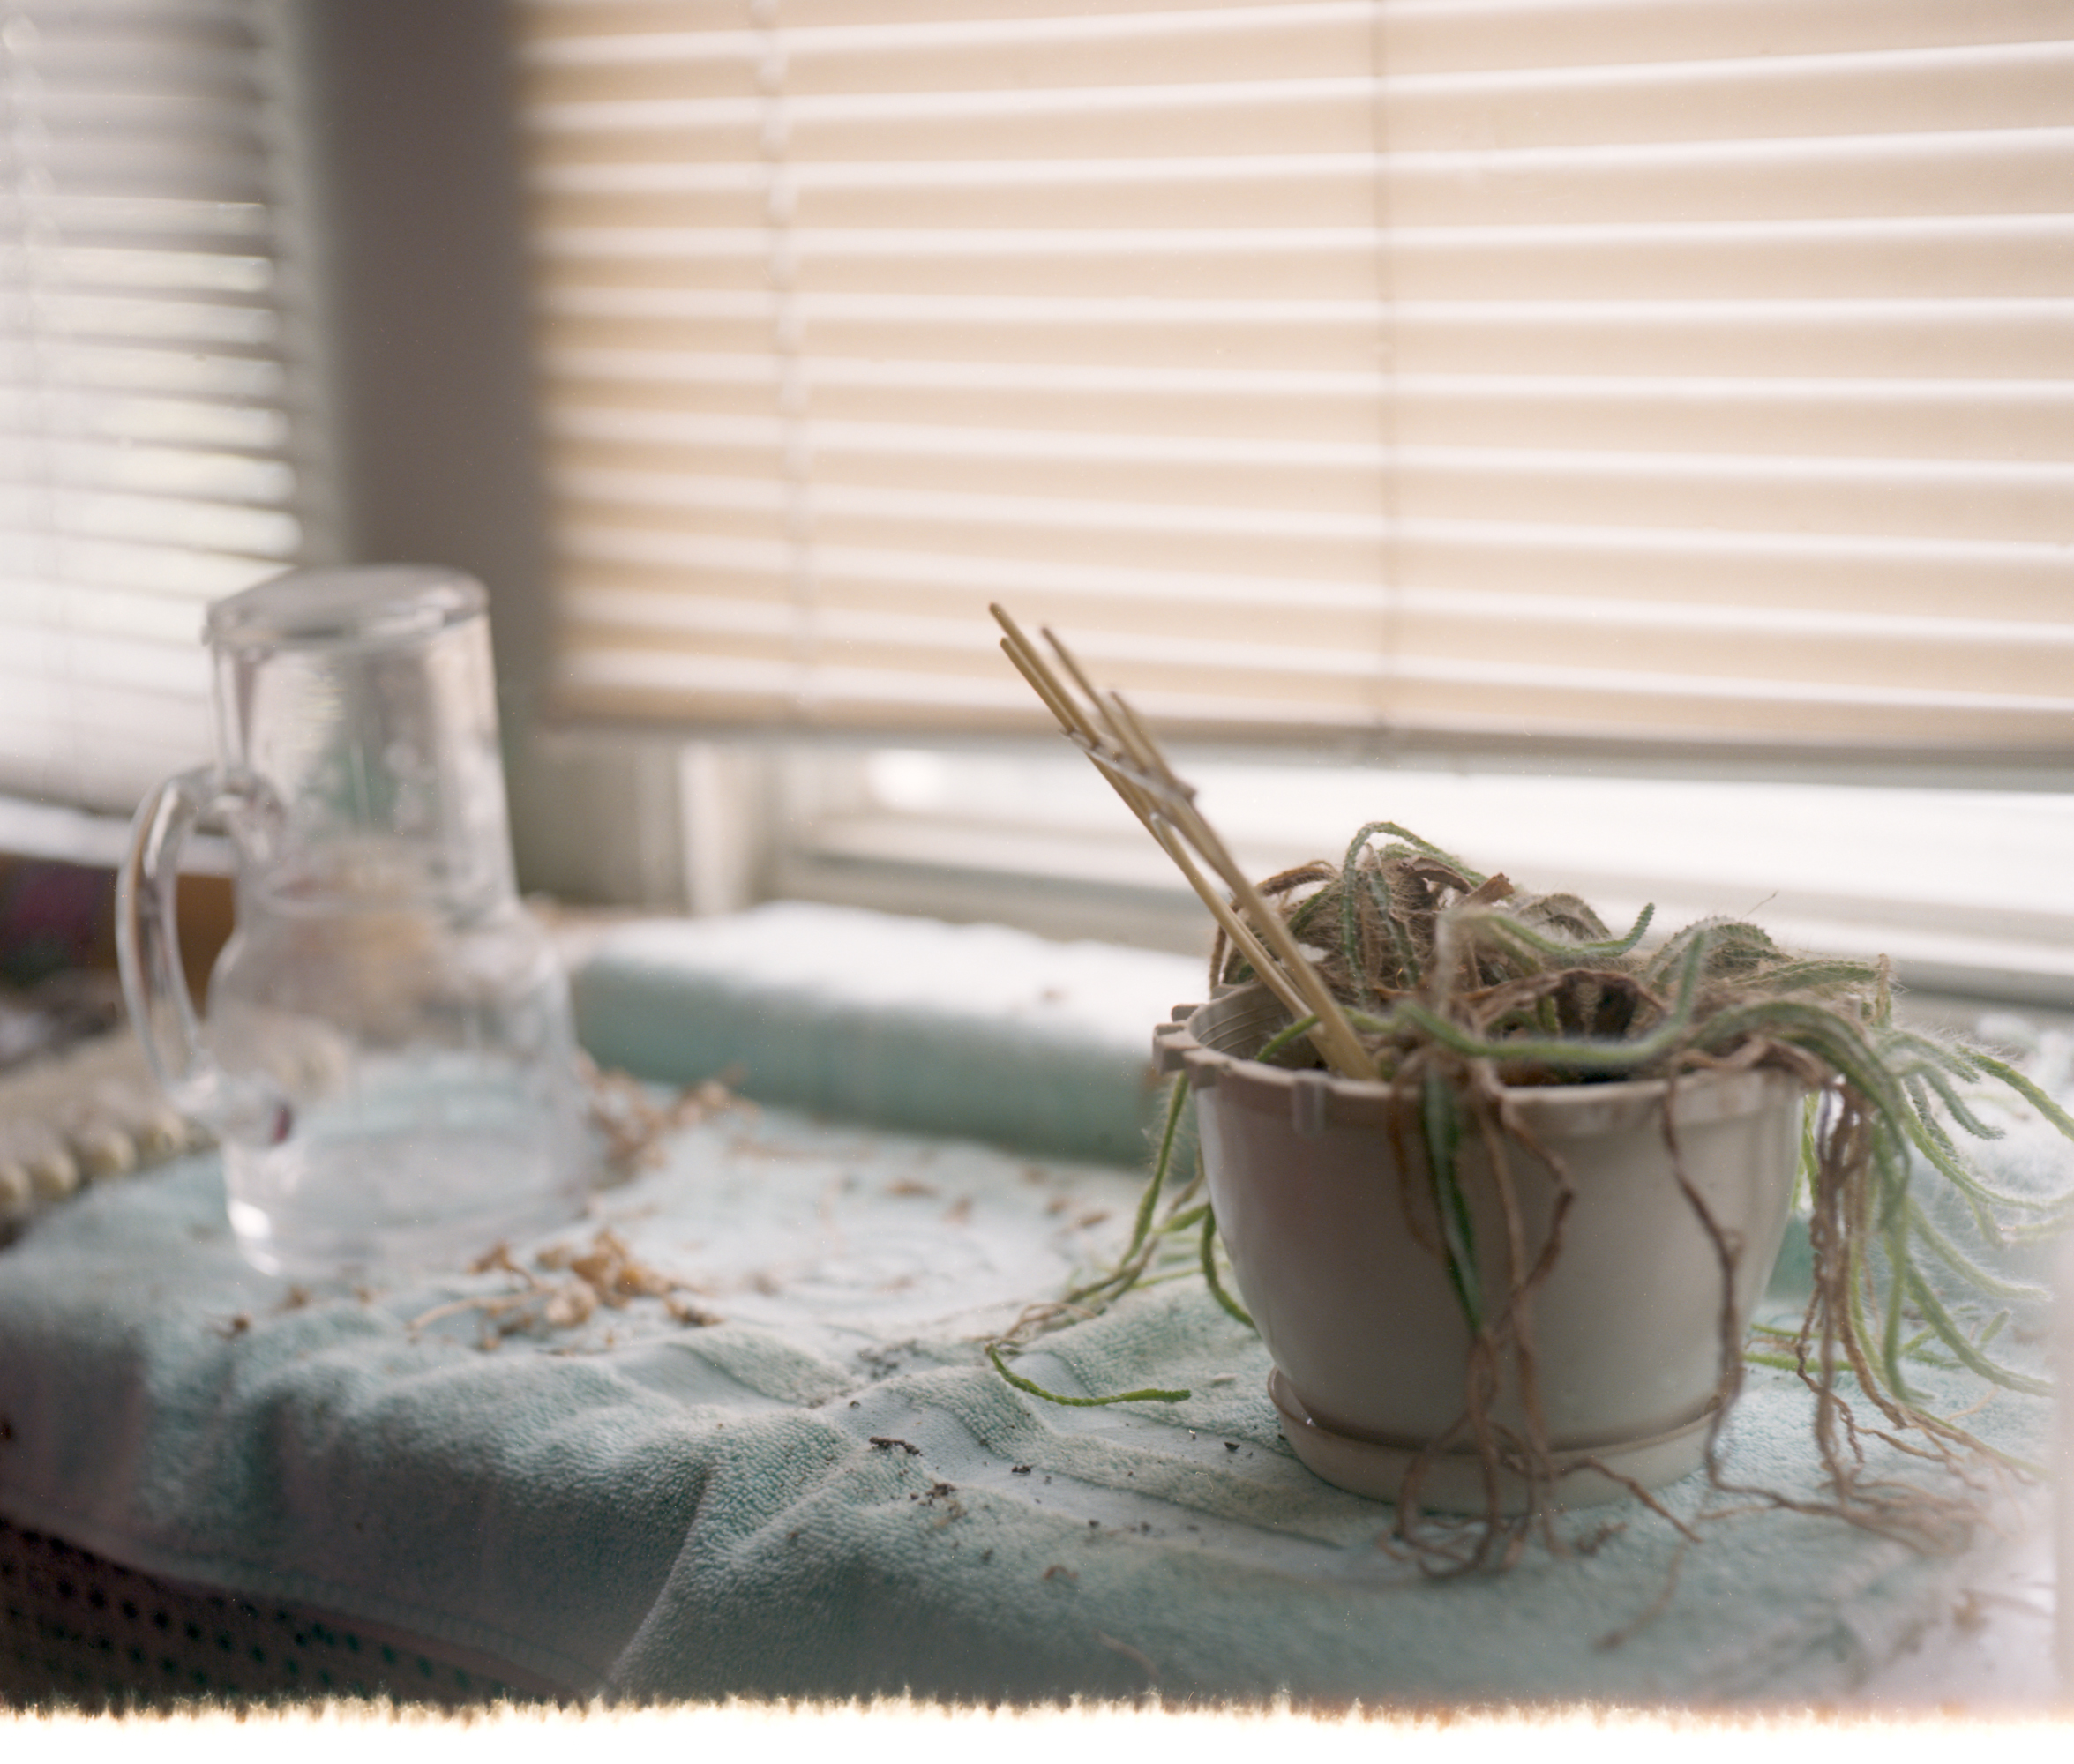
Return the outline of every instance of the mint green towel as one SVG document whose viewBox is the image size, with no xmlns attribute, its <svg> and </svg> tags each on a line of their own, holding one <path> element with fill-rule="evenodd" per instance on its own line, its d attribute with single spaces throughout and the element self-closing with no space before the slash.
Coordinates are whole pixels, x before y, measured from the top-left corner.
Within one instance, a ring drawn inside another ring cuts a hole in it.
<svg viewBox="0 0 2074 1764">
<path fill-rule="evenodd" d="M 460 1275 L 423 1287 L 310 1302 L 243 1268 L 222 1234 L 219 1172 L 207 1158 L 86 1197 L 0 1257 L 0 1514 L 146 1572 L 257 1597 L 279 1597 L 469 1648 L 569 1687 L 664 1697 L 917 1691 L 956 1697 L 1129 1694 L 1153 1680 L 1174 1693 L 1409 1700 L 1589 1697 L 1638 1702 L 1842 1695 L 1949 1609 L 1975 1563 L 1930 1558 L 1827 1519 L 1754 1512 L 1705 1525 L 1698 1549 L 1639 1509 L 1578 1514 L 1563 1531 L 1587 1544 L 1611 1517 L 1618 1534 L 1560 1559 L 1537 1548 L 1504 1580 L 1434 1583 L 1387 1551 L 1389 1510 L 1317 1483 L 1279 1440 L 1259 1344 L 1190 1285 L 1158 1289 L 1051 1340 L 1022 1369 L 1066 1389 L 1192 1386 L 1187 1403 L 1082 1412 L 1031 1403 L 981 1365 L 973 1341 L 1121 1228 L 1131 1185 L 1119 1174 L 768 1117 L 750 1129 L 723 1119 L 683 1136 L 670 1166 L 611 1194 L 603 1210 L 648 1263 L 697 1280 L 719 1326 L 683 1327 L 648 1298 L 570 1330 L 479 1350 L 476 1319 L 451 1315 L 412 1338 L 406 1320 L 456 1295 L 504 1291 L 507 1276 Z M 1816 1491 L 1806 1395 L 1791 1378 L 1760 1372 L 1735 1416 L 1732 1468 L 1786 1493 Z M 2003 1445 L 2031 1445 L 2040 1405 L 2005 1397 L 1974 1421 Z M 1666 1497 L 1688 1517 L 1709 1505 L 1696 1480 Z M 1614 1646 L 1670 1588 L 1662 1613 Z"/>
<path fill-rule="evenodd" d="M 601 1062 L 676 1084 L 734 1072 L 745 1095 L 768 1102 L 923 1132 L 979 1138 L 1062 1155 L 1135 1162 L 1148 1108 L 1149 1025 L 1166 1020 L 1172 1005 L 1203 996 L 1205 963 L 1169 954 L 1087 943 L 1061 945 L 992 925 L 955 926 L 852 909 L 779 902 L 723 920 L 648 922 L 613 934 L 575 976 L 573 992 L 580 1037 Z"/>
<path fill-rule="evenodd" d="M 1932 1558 L 1835 1521 L 1718 1499 L 1696 1478 L 1666 1493 L 1673 1512 L 1703 1520 L 1696 1548 L 1638 1506 L 1575 1514 L 1505 1578 L 1434 1581 L 1394 1549 L 1389 1508 L 1326 1487 L 1295 1461 L 1279 1436 L 1260 1344 L 1187 1281 L 1157 1288 L 1045 1341 L 1022 1370 L 1062 1389 L 1187 1386 L 1185 1403 L 1067 1410 L 1026 1400 L 985 1366 L 977 1343 L 1121 1241 L 1139 1177 L 1131 1170 L 775 1110 L 718 1114 L 674 1137 L 664 1165 L 595 1199 L 593 1217 L 550 1239 L 580 1248 L 607 1226 L 718 1324 L 679 1321 L 656 1297 L 483 1349 L 484 1313 L 429 1311 L 514 1289 L 510 1274 L 461 1273 L 375 1291 L 303 1294 L 243 1267 L 226 1236 L 217 1162 L 196 1157 L 53 1212 L 0 1260 L 0 1514 L 146 1572 L 258 1598 L 278 1597 L 463 1647 L 568 1687 L 643 1697 L 921 1693 L 958 1698 L 1167 1693 L 1403 1701 L 1590 1698 L 1636 1702 L 1841 1697 L 1943 1617 L 1985 1557 Z M 1794 1498 L 1818 1491 L 1807 1394 L 1791 1376 L 1759 1372 L 1733 1417 L 1731 1471 Z M 1969 1422 L 2005 1449 L 2036 1450 L 2046 1406 L 2003 1393 Z M 591 991 L 594 1047 L 639 1042 L 604 1001 L 633 990 Z M 1928 1371 L 1928 1395 L 1953 1409 L 1980 1394 L 1967 1378 Z M 755 1016 L 752 987 L 685 986 Z M 1127 1095 L 1142 1056 L 1113 1044 L 1117 1088 Z M 738 1036 L 712 1020 L 699 1031 L 715 1053 Z"/>
</svg>

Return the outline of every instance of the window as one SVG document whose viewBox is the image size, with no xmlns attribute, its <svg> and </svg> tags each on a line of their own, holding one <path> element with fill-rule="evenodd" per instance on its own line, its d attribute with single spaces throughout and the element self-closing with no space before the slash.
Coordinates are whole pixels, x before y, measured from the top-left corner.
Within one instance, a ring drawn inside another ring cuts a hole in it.
<svg viewBox="0 0 2074 1764">
<path fill-rule="evenodd" d="M 283 271 L 286 207 L 279 183 L 277 49 L 258 8 L 225 0 L 15 0 L 0 11 L 0 789 L 49 804 L 127 812 L 144 789 L 176 765 L 199 763 L 210 751 L 207 666 L 198 639 L 204 603 L 275 572 L 303 553 L 315 506 L 304 457 L 313 437 L 309 375 L 299 370 L 296 295 Z"/>
<path fill-rule="evenodd" d="M 1745 0 L 1345 0 L 1169 6 L 713 4 L 531 0 L 524 49 L 563 645 L 555 691 L 572 714 L 846 729 L 1037 729 L 1042 716 L 994 654 L 988 599 L 1067 624 L 1167 728 L 1254 739 L 1431 736 L 1880 752 L 2064 753 L 2074 710 L 2074 443 L 2065 256 L 2074 240 L 2074 44 L 2063 8 Z"/>
<path fill-rule="evenodd" d="M 1894 943 L 1915 974 L 2017 990 L 2074 988 L 2074 922 L 2050 889 L 2073 850 L 2074 593 L 2074 23 L 2059 5 L 1876 0 L 1307 0 L 1292 4 L 758 0 L 739 6 L 528 0 L 520 16 L 558 632 L 552 701 L 570 719 L 838 738 L 782 767 L 808 830 L 777 841 L 780 886 L 980 913 L 1004 876 L 1050 871 L 1044 924 L 1154 922 L 1158 889 L 1100 790 L 973 750 L 1044 720 L 993 650 L 988 600 L 1058 624 L 1165 729 L 1254 756 L 1218 774 L 1239 841 L 1289 856 L 1286 802 L 1313 800 L 1332 830 L 1405 798 L 1482 805 L 1491 862 L 1532 803 L 1561 802 L 1599 832 L 1597 880 L 1709 897 L 1784 867 L 1795 924 Z M 1726 881 L 1704 838 L 1664 848 L 1666 801 L 1771 854 Z M 1259 756 L 1277 746 L 1422 771 L 1263 775 Z M 1852 789 L 1861 778 L 2017 789 L 1921 798 Z M 1503 762 L 1573 779 L 1519 794 L 1481 769 Z M 1997 856 L 1939 871 L 1910 853 L 1941 841 Z M 1591 783 L 1665 766 L 1742 784 Z M 1574 871 L 1575 848 L 1529 841 Z"/>
</svg>

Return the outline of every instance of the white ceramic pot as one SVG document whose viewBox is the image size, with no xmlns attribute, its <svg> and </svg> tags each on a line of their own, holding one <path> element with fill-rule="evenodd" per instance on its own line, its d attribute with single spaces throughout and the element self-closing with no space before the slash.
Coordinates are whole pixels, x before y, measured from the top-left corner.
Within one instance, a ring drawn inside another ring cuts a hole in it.
<svg viewBox="0 0 2074 1764">
<path fill-rule="evenodd" d="M 1218 1049 L 1260 1045 L 1259 1009 L 1237 993 L 1161 1028 L 1155 1042 L 1163 1070 L 1185 1070 L 1194 1095 L 1208 1185 L 1241 1295 L 1276 1363 L 1269 1386 L 1297 1454 L 1328 1482 L 1391 1500 L 1413 1460 L 1462 1418 L 1471 1336 L 1442 1262 L 1418 1112 L 1393 1103 L 1389 1086 L 1263 1064 Z M 1554 1498 L 1568 1506 L 1620 1498 L 1622 1476 L 1655 1487 L 1699 1468 L 1721 1372 L 1723 1273 L 1718 1251 L 1675 1177 L 1664 1118 L 1667 1084 L 1658 1080 L 1512 1088 L 1506 1096 L 1518 1123 L 1564 1167 L 1574 1192 L 1556 1259 L 1531 1299 L 1531 1333 L 1540 1406 L 1561 1474 Z M 1804 1087 L 1781 1073 L 1693 1074 L 1676 1082 L 1672 1119 L 1683 1172 L 1734 1252 L 1733 1300 L 1739 1341 L 1775 1264 L 1791 1205 Z M 1509 1288 L 1503 1217 L 1489 1160 L 1474 1132 L 1464 1138 L 1456 1176 L 1472 1216 L 1481 1288 L 1494 1304 Z M 1529 1266 L 1547 1241 L 1558 1183 L 1552 1167 L 1514 1139 L 1506 1148 Z M 1417 1491 L 1422 1506 L 1469 1512 L 1485 1507 L 1485 1480 L 1466 1437 L 1428 1456 Z M 1520 1393 L 1509 1366 L 1491 1412 L 1502 1426 L 1521 1425 Z M 1528 1498 L 1524 1482 L 1506 1478 L 1503 1502 L 1516 1511 Z"/>
</svg>

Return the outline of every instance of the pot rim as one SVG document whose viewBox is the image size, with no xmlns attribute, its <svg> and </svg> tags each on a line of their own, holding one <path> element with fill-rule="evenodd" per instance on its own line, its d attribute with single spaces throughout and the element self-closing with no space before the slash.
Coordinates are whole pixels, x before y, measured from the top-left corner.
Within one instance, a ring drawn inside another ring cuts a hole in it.
<svg viewBox="0 0 2074 1764">
<path fill-rule="evenodd" d="M 1757 1067 L 1737 1071 L 1701 1071 L 1673 1078 L 1614 1079 L 1600 1083 L 1503 1087 L 1506 1108 L 1540 1138 L 1575 1139 L 1641 1127 L 1661 1120 L 1668 1097 L 1674 1124 L 1689 1126 L 1744 1116 L 1808 1091 L 1803 1080 L 1777 1068 Z M 1154 1064 L 1162 1075 L 1185 1071 L 1192 1091 L 1216 1088 L 1220 1099 L 1262 1112 L 1286 1115 L 1299 1133 L 1314 1134 L 1329 1127 L 1375 1128 L 1403 1119 L 1396 1088 L 1388 1082 L 1345 1078 L 1322 1069 L 1289 1069 L 1209 1049 L 1196 1040 L 1188 1025 L 1202 1005 L 1187 1004 L 1173 1007 L 1173 1020 L 1153 1033 Z"/>
</svg>

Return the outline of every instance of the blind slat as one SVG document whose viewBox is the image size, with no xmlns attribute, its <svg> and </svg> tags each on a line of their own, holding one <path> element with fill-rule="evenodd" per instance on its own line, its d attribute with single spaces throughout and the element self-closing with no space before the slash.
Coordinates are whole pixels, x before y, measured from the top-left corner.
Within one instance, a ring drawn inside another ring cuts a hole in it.
<svg viewBox="0 0 2074 1764">
<path fill-rule="evenodd" d="M 2074 453 L 2074 382 L 1662 379 L 1634 385 L 1581 376 L 1249 373 L 1118 368 L 1036 370 L 1010 364 L 860 361 L 821 356 L 816 360 L 812 432 L 820 437 L 826 423 L 926 426 L 931 431 L 983 428 L 1013 398 L 1026 432 L 1041 435 L 1230 437 L 1257 441 L 1373 442 L 1383 432 L 1382 400 L 1389 400 L 1389 433 L 1399 443 L 1470 444 L 1501 425 L 1520 445 L 1554 449 L 1666 449 L 1699 453 L 1824 453 L 1948 459 L 2064 460 Z M 759 357 L 595 351 L 546 357 L 558 431 L 573 438 L 665 440 L 715 416 L 770 422 L 774 373 Z M 202 426 L 211 407 L 167 406 Z M 697 387 L 697 409 L 684 408 L 684 386 Z"/>
<path fill-rule="evenodd" d="M 2074 214 L 1775 223 L 1771 224 L 1490 228 L 1463 227 L 1395 229 L 1386 267 L 1389 291 L 1405 299 L 1498 301 L 1521 287 L 1554 299 L 1708 297 L 1734 288 L 1771 298 L 2050 297 L 2063 294 L 2074 250 Z M 765 287 L 775 275 L 813 292 L 1186 302 L 1191 294 L 1215 288 L 1222 299 L 1380 300 L 1386 274 L 1369 235 L 1350 228 L 1291 228 L 1283 233 L 974 233 L 805 230 L 788 242 L 775 268 L 768 239 L 745 232 L 693 237 L 665 230 L 557 232 L 540 240 L 547 262 L 609 263 L 630 282 L 687 273 L 718 288 Z"/>
<path fill-rule="evenodd" d="M 994 228 L 1006 211 L 1042 216 L 1045 228 L 1196 228 L 1210 222 L 1271 231 L 1371 220 L 1380 203 L 1397 227 L 1709 222 L 1852 217 L 1943 216 L 1959 206 L 1974 214 L 2049 213 L 2074 206 L 2074 129 L 2036 129 L 1709 146 L 1674 153 L 1651 149 L 1393 153 L 1380 169 L 1369 154 L 1286 155 L 1255 161 L 1013 162 L 800 168 L 790 183 L 791 221 L 798 228 Z M 702 227 L 762 228 L 769 200 L 762 166 L 571 167 L 539 180 L 541 226 L 551 237 L 580 222 L 603 229 L 682 234 L 685 199 L 697 198 Z"/>
<path fill-rule="evenodd" d="M 1393 76 L 1345 72 L 1346 57 L 1323 58 L 1313 78 L 1256 81 L 1240 45 L 1224 79 L 1127 86 L 1082 83 L 1026 86 L 1011 55 L 990 86 L 940 92 L 877 88 L 853 93 L 792 95 L 775 111 L 745 64 L 736 89 L 721 93 L 556 102 L 542 95 L 528 118 L 550 161 L 580 145 L 588 157 L 617 149 L 638 159 L 697 159 L 720 143 L 749 155 L 772 142 L 798 163 L 899 160 L 1101 159 L 1228 154 L 1241 137 L 1266 154 L 1370 148 L 1380 116 L 1392 151 L 1715 141 L 2063 126 L 2074 120 L 2074 45 L 2057 41 L 1937 51 L 1907 50 L 1857 55 L 1767 55 L 1743 61 L 1698 59 L 1651 67 L 1613 66 Z"/>
<path fill-rule="evenodd" d="M 1284 512 L 1382 509 L 1386 475 L 1397 497 L 1435 516 L 1728 529 L 1747 528 L 2067 542 L 2074 538 L 2074 463 L 1840 459 L 1446 447 L 1224 444 L 1166 438 L 1131 447 L 1109 437 L 976 431 L 923 433 L 893 425 L 816 424 L 812 431 L 817 502 L 829 509 L 844 490 L 1052 505 L 1068 497 L 1132 510 L 1217 509 L 1231 522 L 1265 525 Z M 774 475 L 782 473 L 778 426 L 745 422 L 733 437 L 724 419 L 709 419 L 713 439 L 704 450 L 565 448 L 563 474 L 570 482 L 621 481 L 629 497 L 667 500 L 708 473 L 747 476 L 766 459 Z"/>
<path fill-rule="evenodd" d="M 1615 378 L 1735 374 L 1765 377 L 1952 377 L 2053 381 L 2074 377 L 2074 300 L 2063 298 L 1605 301 L 1441 301 L 1244 303 L 1213 299 L 1123 303 L 1097 301 L 820 295 L 800 294 L 790 306 L 795 328 L 812 334 L 818 357 L 1013 363 L 1030 367 L 1210 367 L 1215 370 L 1366 372 L 1394 358 L 1431 373 L 1588 371 Z M 543 287 L 545 349 L 626 348 L 664 353 L 760 351 L 776 386 L 782 356 L 773 348 L 774 297 L 765 291 L 552 285 Z"/>
<path fill-rule="evenodd" d="M 1421 71 L 1465 66 L 1541 67 L 1666 61 L 1696 54 L 1723 56 L 1768 54 L 1787 41 L 1810 53 L 2021 41 L 2064 30 L 2064 10 L 2055 0 L 1979 0 L 1963 8 L 1941 0 L 1885 0 L 1876 11 L 1854 0 L 1688 0 L 1671 10 L 1656 0 L 1576 0 L 1558 7 L 1531 0 L 1393 0 L 1384 19 L 1392 64 Z M 1311 26 L 1375 16 L 1366 0 L 1264 6 L 1256 0 L 1168 0 L 1110 13 L 1067 11 L 1052 0 L 915 0 L 862 21 L 855 0 L 784 0 L 787 41 L 852 43 L 911 56 L 934 41 L 1004 39 L 1016 46 L 1044 38 L 1080 49 L 1108 46 L 1128 34 L 1166 39 L 1259 33 L 1285 18 Z M 690 54 L 702 40 L 715 57 L 768 52 L 735 12 L 665 0 L 523 0 L 528 15 L 525 59 L 530 66 L 641 64 L 655 59 L 656 39 L 675 40 Z"/>
</svg>

